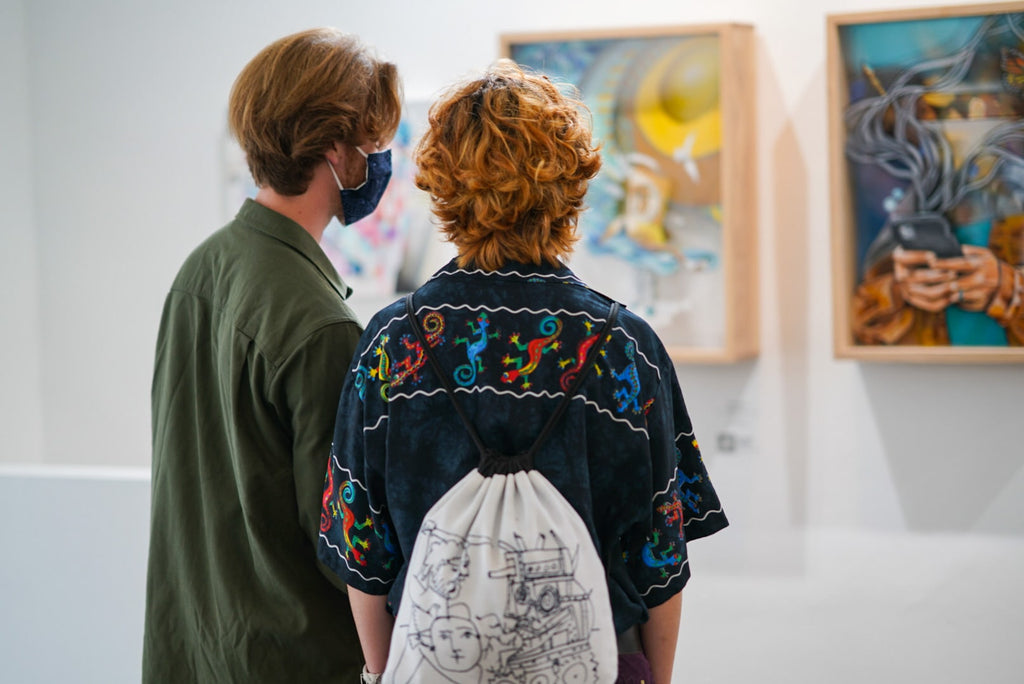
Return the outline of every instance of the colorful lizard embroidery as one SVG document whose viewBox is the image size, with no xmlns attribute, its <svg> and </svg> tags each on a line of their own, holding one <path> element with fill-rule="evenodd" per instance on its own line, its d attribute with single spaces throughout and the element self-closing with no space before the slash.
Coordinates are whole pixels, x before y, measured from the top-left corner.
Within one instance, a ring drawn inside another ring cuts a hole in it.
<svg viewBox="0 0 1024 684">
<path fill-rule="evenodd" d="M 383 566 L 386 570 L 390 568 L 397 554 L 397 549 L 390 526 L 386 522 L 382 522 L 379 528 L 374 525 L 374 533 L 382 542 L 388 557 Z"/>
<path fill-rule="evenodd" d="M 699 514 L 700 510 L 699 504 L 701 500 L 701 496 L 684 486 L 702 481 L 702 476 L 698 474 L 691 477 L 687 476 L 682 470 L 677 469 L 675 490 L 673 493 L 673 501 L 682 503 L 695 514 Z"/>
<path fill-rule="evenodd" d="M 616 409 L 620 413 L 625 411 L 627 407 L 632 407 L 633 413 L 640 413 L 644 411 L 637 401 L 641 388 L 635 358 L 635 344 L 631 341 L 626 344 L 625 352 L 630 362 L 626 368 L 621 372 L 612 371 L 612 378 L 627 383 L 627 387 L 620 388 L 614 392 L 613 396 L 618 402 Z"/>
<path fill-rule="evenodd" d="M 340 509 L 343 528 L 343 535 L 346 545 L 346 555 L 351 555 L 352 559 L 361 565 L 368 565 L 363 555 L 370 545 L 369 541 L 355 536 L 352 532 L 353 528 L 357 531 L 362 530 L 373 525 L 371 517 L 367 517 L 363 523 L 357 522 L 354 514 L 346 504 L 352 503 L 355 499 L 355 485 L 350 481 L 346 481 L 342 487 L 338 497 L 332 505 L 336 504 L 337 508 L 332 511 L 333 517 L 337 517 Z M 356 547 L 362 547 L 362 552 Z"/>
<path fill-rule="evenodd" d="M 424 330 L 428 345 L 432 348 L 436 347 L 443 339 L 443 333 L 445 326 L 445 322 L 444 318 L 439 312 L 431 311 L 425 315 L 422 324 Z"/>
<path fill-rule="evenodd" d="M 330 500 L 334 493 L 334 489 L 333 468 L 328 468 L 327 475 L 327 481 L 322 499 L 322 506 L 320 520 L 320 531 L 325 532 L 329 530 L 332 524 L 333 517 L 329 514 L 329 510 Z"/>
<path fill-rule="evenodd" d="M 478 335 L 477 339 L 470 343 L 470 338 L 456 337 L 454 341 L 456 345 L 465 343 L 468 363 L 458 366 L 453 374 L 457 383 L 462 386 L 468 386 L 474 382 L 478 372 L 483 372 L 484 368 L 480 356 L 487 346 L 489 339 L 496 339 L 499 335 L 498 331 L 488 334 L 487 330 L 490 324 L 486 312 L 481 312 L 476 319 L 476 326 L 473 321 L 465 322 L 470 328 L 473 335 Z"/>
<path fill-rule="evenodd" d="M 692 512 L 696 514 L 700 512 L 699 503 L 703 498 L 698 494 L 689 489 L 683 489 L 680 482 L 679 489 L 683 502 Z"/>
<path fill-rule="evenodd" d="M 411 354 L 400 361 L 396 362 L 394 366 L 395 371 L 391 378 L 391 386 L 398 386 L 402 384 L 411 377 L 415 383 L 419 379 L 418 372 L 426 362 L 426 358 L 425 353 L 420 343 L 412 340 L 411 336 L 404 334 L 400 341 L 402 344 Z"/>
<path fill-rule="evenodd" d="M 654 530 L 652 535 L 654 540 L 646 543 L 642 549 L 641 553 L 641 557 L 645 565 L 652 568 L 661 568 L 662 577 L 666 577 L 668 573 L 664 570 L 664 566 L 674 566 L 679 564 L 682 559 L 681 554 L 672 552 L 675 548 L 673 544 L 669 544 L 666 549 L 655 551 L 659 543 L 660 534 L 658 530 Z"/>
<path fill-rule="evenodd" d="M 575 360 L 575 365 L 563 373 L 559 380 L 560 386 L 563 391 L 568 391 L 573 381 L 577 376 L 583 367 L 591 347 L 598 341 L 598 334 L 589 334 L 579 343 L 576 353 L 575 359 L 567 359 L 560 361 L 559 365 L 563 368 Z M 585 324 L 588 334 L 592 328 L 592 323 L 586 320 Z M 595 371 L 600 377 L 601 373 L 599 365 L 594 364 Z M 606 339 L 610 339 L 610 334 Z"/>
<path fill-rule="evenodd" d="M 539 329 L 543 337 L 536 338 L 525 345 L 519 343 L 519 332 L 509 337 L 509 343 L 513 344 L 521 351 L 527 351 L 528 364 L 524 365 L 522 357 L 512 357 L 507 354 L 503 357 L 502 362 L 505 366 L 515 364 L 515 368 L 504 372 L 500 380 L 504 383 L 511 383 L 519 378 L 523 378 L 522 388 L 527 389 L 532 385 L 526 377 L 537 368 L 543 354 L 559 348 L 559 343 L 556 338 L 561 334 L 563 323 L 554 316 L 547 316 L 539 323 Z"/>
<path fill-rule="evenodd" d="M 354 378 L 354 385 L 361 401 L 365 400 L 365 394 L 367 379 L 369 373 L 369 369 L 360 364 L 353 370 Z"/>
<path fill-rule="evenodd" d="M 665 516 L 665 525 L 670 526 L 674 523 L 678 523 L 678 530 L 681 538 L 684 534 L 683 507 L 677 492 L 673 491 L 671 500 L 658 506 L 655 510 Z"/>
<path fill-rule="evenodd" d="M 688 488 L 684 488 L 684 485 L 690 485 L 702 482 L 704 476 L 699 472 L 691 476 L 687 475 L 681 468 L 682 458 L 682 454 L 677 446 L 675 452 L 677 460 L 676 477 L 676 489 L 679 495 L 688 508 L 695 513 L 700 513 L 699 504 L 701 497 Z M 694 437 L 691 441 L 694 448 L 699 450 L 697 441 Z"/>
<path fill-rule="evenodd" d="M 385 401 L 389 400 L 387 395 L 390 385 L 390 359 L 386 351 L 385 346 L 389 341 L 390 335 L 381 335 L 379 344 L 374 348 L 373 352 L 374 356 L 378 358 L 377 367 L 369 369 L 369 376 L 381 383 L 380 396 Z"/>
</svg>

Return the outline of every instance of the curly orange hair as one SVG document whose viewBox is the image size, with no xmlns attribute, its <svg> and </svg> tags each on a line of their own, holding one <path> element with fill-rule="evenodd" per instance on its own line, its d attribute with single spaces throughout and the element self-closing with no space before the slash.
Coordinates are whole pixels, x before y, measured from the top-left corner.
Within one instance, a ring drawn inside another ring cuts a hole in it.
<svg viewBox="0 0 1024 684">
<path fill-rule="evenodd" d="M 509 262 L 558 265 L 560 258 L 568 257 L 577 239 L 575 229 L 589 182 L 602 166 L 598 148 L 592 142 L 587 108 L 577 96 L 565 94 L 544 76 L 525 72 L 512 61 L 502 59 L 482 77 L 455 86 L 430 108 L 428 129 L 415 150 L 417 186 L 431 194 L 433 209 L 448 240 L 456 244 L 460 266 L 472 265 L 492 271 Z"/>
</svg>

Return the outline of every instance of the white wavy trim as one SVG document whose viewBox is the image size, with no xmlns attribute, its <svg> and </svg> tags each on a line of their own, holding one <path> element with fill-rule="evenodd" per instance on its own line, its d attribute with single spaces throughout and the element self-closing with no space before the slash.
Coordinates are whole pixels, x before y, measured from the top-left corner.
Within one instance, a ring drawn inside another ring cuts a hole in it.
<svg viewBox="0 0 1024 684">
<path fill-rule="evenodd" d="M 617 325 L 613 328 L 613 332 L 618 331 L 622 333 L 624 337 L 633 342 L 634 346 L 635 354 L 641 357 L 647 365 L 655 371 L 658 377 L 659 382 L 661 382 L 661 373 L 657 365 L 651 362 L 643 351 L 641 351 L 637 340 L 622 327 Z"/>
<path fill-rule="evenodd" d="M 684 527 L 688 526 L 691 522 L 703 521 L 709 516 L 716 513 L 722 513 L 724 509 L 721 508 L 707 511 L 699 518 L 690 518 L 684 514 Z M 678 477 L 678 470 L 676 470 L 665 489 L 658 492 L 651 499 L 652 503 L 660 496 L 667 494 L 669 491 L 673 490 Z"/>
<path fill-rule="evenodd" d="M 387 329 L 394 322 L 405 319 L 406 315 L 403 308 L 403 313 L 392 318 L 378 330 L 377 334 L 373 338 L 359 355 L 360 361 L 362 361 L 372 347 L 378 344 L 378 341 L 380 337 Z"/>
<path fill-rule="evenodd" d="M 380 426 L 384 421 L 389 419 L 389 414 L 383 414 L 373 426 L 364 426 L 363 431 L 364 433 L 373 431 L 380 427 Z"/>
<path fill-rule="evenodd" d="M 684 527 L 688 525 L 692 522 L 703 521 L 709 516 L 713 514 L 719 513 L 723 513 L 723 509 L 719 508 L 714 510 L 708 511 L 700 518 L 692 518 L 684 521 Z"/>
<path fill-rule="evenodd" d="M 338 460 L 336 454 L 331 454 L 331 459 L 336 467 L 340 470 L 348 474 L 348 480 L 358 485 L 366 492 L 368 492 L 367 486 L 354 476 L 351 470 L 341 464 Z"/>
<path fill-rule="evenodd" d="M 677 470 L 673 470 L 673 475 L 664 489 L 654 494 L 651 498 L 652 504 L 658 497 L 666 494 L 674 488 L 674 485 L 677 480 Z"/>
<path fill-rule="evenodd" d="M 681 575 L 684 569 L 689 563 L 688 557 L 679 567 L 679 571 L 667 579 L 664 584 L 658 585 L 653 585 L 644 592 L 641 593 L 641 596 L 646 596 L 656 589 L 666 588 L 673 580 Z"/>
<path fill-rule="evenodd" d="M 365 581 L 376 581 L 386 586 L 390 585 L 391 581 L 382 579 L 377 577 L 363 575 L 357 568 L 353 568 L 348 562 L 346 556 L 339 547 L 335 545 L 322 533 L 320 533 L 319 538 L 324 541 L 327 546 L 335 550 L 339 557 L 344 563 L 347 569 L 360 577 Z"/>
<path fill-rule="evenodd" d="M 506 312 L 512 314 L 528 313 L 539 315 L 554 315 L 563 314 L 568 316 L 594 318 L 589 311 L 573 311 L 563 308 L 554 310 L 546 308 L 538 309 L 532 309 L 526 306 L 515 309 L 505 306 L 500 306 L 495 308 L 479 305 L 463 304 L 457 305 L 442 303 L 435 306 L 421 306 L 414 311 L 417 315 L 425 309 L 432 311 L 443 309 L 449 309 L 453 311 L 463 310 L 484 311 L 489 313 Z M 607 319 L 601 318 L 594 322 L 602 322 Z"/>
<path fill-rule="evenodd" d="M 369 502 L 368 489 L 364 483 L 354 477 L 352 471 L 342 465 L 338 460 L 336 455 L 332 453 L 331 455 L 331 459 L 336 467 L 341 471 L 343 471 L 349 475 L 348 480 L 356 484 L 367 493 L 367 505 L 375 515 L 381 515 L 383 508 L 375 510 Z"/>
<path fill-rule="evenodd" d="M 521 273 L 515 270 L 505 271 L 485 271 L 481 269 L 476 269 L 471 271 L 460 267 L 453 271 L 443 270 L 439 271 L 432 276 L 427 282 L 429 282 L 441 276 L 458 274 L 469 275 L 483 275 L 488 277 L 497 276 L 517 276 L 523 278 L 545 278 L 563 281 L 575 282 L 585 286 L 585 285 L 578 277 L 573 274 L 560 275 L 558 274 L 544 274 L 535 272 Z"/>
<path fill-rule="evenodd" d="M 517 392 L 510 390 L 501 391 L 489 386 L 475 386 L 466 388 L 461 387 L 454 389 L 456 393 L 465 393 L 469 394 L 487 392 L 500 396 L 505 395 L 520 398 L 526 397 L 560 399 L 565 393 L 557 392 L 553 393 L 548 391 L 536 392 Z M 583 400 L 587 406 L 592 407 L 598 414 L 606 414 L 612 421 L 625 424 L 633 431 L 643 434 L 649 439 L 646 428 L 636 426 L 627 420 L 616 416 L 608 409 L 602 407 L 595 402 L 581 395 L 575 395 L 572 400 Z M 399 399 L 411 399 L 422 396 L 429 397 L 445 391 L 443 387 L 430 390 L 417 390 L 407 394 L 399 392 L 391 395 L 389 399 L 389 403 Z"/>
</svg>

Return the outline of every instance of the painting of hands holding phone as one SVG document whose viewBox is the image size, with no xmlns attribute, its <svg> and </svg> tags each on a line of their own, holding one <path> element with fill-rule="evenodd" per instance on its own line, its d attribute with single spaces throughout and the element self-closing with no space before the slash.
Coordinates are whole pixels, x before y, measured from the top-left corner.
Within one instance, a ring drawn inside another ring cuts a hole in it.
<svg viewBox="0 0 1024 684">
<path fill-rule="evenodd" d="M 894 231 L 898 245 L 893 252 L 893 276 L 903 300 L 924 311 L 939 312 L 951 306 L 958 306 L 967 311 L 984 311 L 994 297 L 999 286 L 1000 262 L 989 248 L 960 244 L 944 219 L 936 215 L 923 215 L 911 219 L 895 222 Z"/>
<path fill-rule="evenodd" d="M 1015 80 L 1010 57 L 1017 55 L 1024 30 L 1024 12 L 970 14 L 947 20 L 849 22 L 840 26 L 839 44 L 848 100 L 843 107 L 845 174 L 848 184 L 835 194 L 841 201 L 849 189 L 854 269 L 853 296 L 840 306 L 850 329 L 838 333 L 841 344 L 897 346 L 1024 347 L 1024 81 Z M 948 46 L 937 54 L 929 45 Z"/>
</svg>

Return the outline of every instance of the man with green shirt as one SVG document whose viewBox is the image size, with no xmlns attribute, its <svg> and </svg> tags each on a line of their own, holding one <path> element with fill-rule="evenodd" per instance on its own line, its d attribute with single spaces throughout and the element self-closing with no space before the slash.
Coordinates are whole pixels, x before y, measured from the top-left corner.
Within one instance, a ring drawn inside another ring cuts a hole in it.
<svg viewBox="0 0 1024 684">
<path fill-rule="evenodd" d="M 159 333 L 152 390 L 152 508 L 143 663 L 144 682 L 358 682 L 362 657 L 344 586 L 316 560 L 324 477 L 341 386 L 362 329 L 345 302 L 349 292 L 318 244 L 332 216 L 348 224 L 372 212 L 390 176 L 390 155 L 379 150 L 395 135 L 400 115 L 400 87 L 395 65 L 379 60 L 357 39 L 332 29 L 317 29 L 282 38 L 261 51 L 238 76 L 230 97 L 229 124 L 242 147 L 259 190 L 255 200 L 247 200 L 233 221 L 203 242 L 184 262 L 167 296 Z"/>
</svg>

